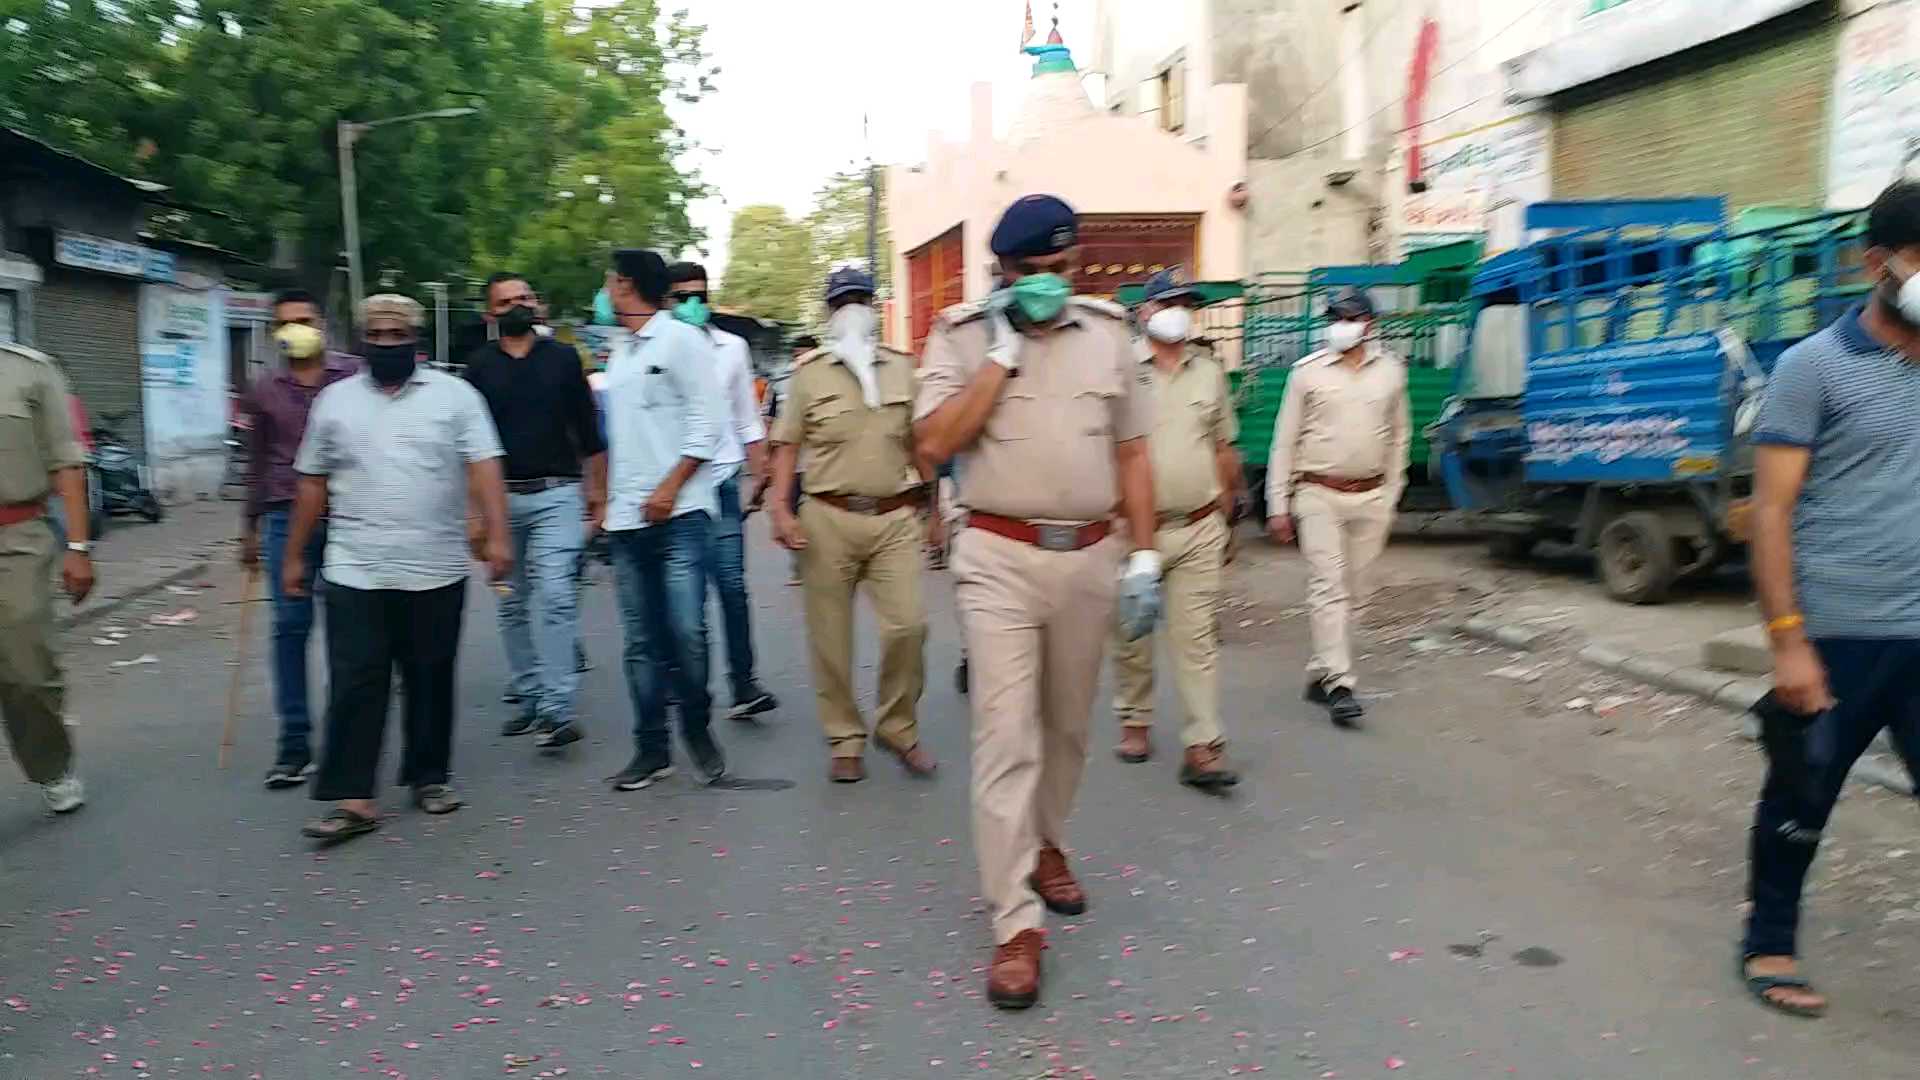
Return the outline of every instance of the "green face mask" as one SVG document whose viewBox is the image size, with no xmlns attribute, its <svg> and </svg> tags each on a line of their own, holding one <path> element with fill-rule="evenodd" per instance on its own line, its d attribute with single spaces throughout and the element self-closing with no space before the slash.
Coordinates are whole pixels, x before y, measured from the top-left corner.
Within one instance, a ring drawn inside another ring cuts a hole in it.
<svg viewBox="0 0 1920 1080">
<path fill-rule="evenodd" d="M 705 302 L 696 296 L 677 303 L 673 312 L 675 318 L 694 327 L 705 327 L 710 320 L 712 314 Z"/>
<path fill-rule="evenodd" d="M 608 291 L 603 287 L 595 295 L 593 306 L 593 325 L 612 326 L 617 325 L 616 314 Z"/>
<path fill-rule="evenodd" d="M 1014 301 L 1025 318 L 1033 323 L 1047 323 L 1056 318 L 1064 308 L 1072 291 L 1071 283 L 1061 274 L 1045 273 L 1024 276 L 1014 282 L 1010 290 Z"/>
</svg>

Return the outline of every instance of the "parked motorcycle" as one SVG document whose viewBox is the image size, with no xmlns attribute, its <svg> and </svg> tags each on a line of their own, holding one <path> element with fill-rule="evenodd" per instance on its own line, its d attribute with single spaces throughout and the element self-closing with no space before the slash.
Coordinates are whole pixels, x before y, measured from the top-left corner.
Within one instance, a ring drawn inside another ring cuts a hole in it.
<svg viewBox="0 0 1920 1080">
<path fill-rule="evenodd" d="M 149 522 L 159 522 L 165 513 L 152 487 L 152 474 L 143 454 L 124 443 L 110 426 L 100 425 L 93 429 L 94 450 L 89 463 L 90 486 L 97 486 L 106 515 L 136 514 Z M 123 422 L 129 414 L 102 413 L 108 425 Z"/>
</svg>

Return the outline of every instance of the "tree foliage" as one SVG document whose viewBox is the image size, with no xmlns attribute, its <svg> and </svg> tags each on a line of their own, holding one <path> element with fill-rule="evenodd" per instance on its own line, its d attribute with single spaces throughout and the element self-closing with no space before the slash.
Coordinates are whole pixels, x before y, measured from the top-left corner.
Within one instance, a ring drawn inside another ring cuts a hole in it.
<svg viewBox="0 0 1920 1080">
<path fill-rule="evenodd" d="M 718 296 L 718 303 L 759 317 L 796 325 L 816 319 L 818 312 L 808 301 L 819 297 L 821 283 L 820 262 L 816 252 L 814 235 L 804 220 L 794 220 L 779 206 L 754 205 L 741 208 L 732 218 L 727 269 Z"/>
<path fill-rule="evenodd" d="M 505 263 L 535 278 L 562 309 L 584 305 L 598 285 L 608 247 L 645 244 L 676 250 L 699 239 L 685 208 L 705 190 L 683 161 L 692 144 L 667 115 L 668 98 L 694 100 L 714 87 L 701 50 L 701 29 L 652 0 L 525 0 L 9 0 L 0 10 L 0 121 L 121 172 L 170 185 L 172 199 L 191 210 L 171 221 L 178 231 L 263 260 L 291 253 L 305 281 L 325 284 L 343 247 L 335 125 L 467 105 L 481 110 L 476 116 L 381 127 L 365 133 L 355 148 L 364 254 L 370 282 L 391 275 L 408 289 L 422 280 L 478 277 Z"/>
<path fill-rule="evenodd" d="M 865 168 L 843 170 L 829 177 L 816 192 L 814 208 L 806 219 L 815 240 L 816 250 L 828 269 L 847 264 L 867 265 L 868 256 L 869 176 Z M 878 266 L 870 268 L 882 293 L 889 292 L 892 265 L 892 243 L 883 215 L 877 215 L 877 246 Z M 880 205 L 884 206 L 884 190 L 880 190 Z M 875 176 L 875 184 L 881 183 L 881 177 Z"/>
</svg>

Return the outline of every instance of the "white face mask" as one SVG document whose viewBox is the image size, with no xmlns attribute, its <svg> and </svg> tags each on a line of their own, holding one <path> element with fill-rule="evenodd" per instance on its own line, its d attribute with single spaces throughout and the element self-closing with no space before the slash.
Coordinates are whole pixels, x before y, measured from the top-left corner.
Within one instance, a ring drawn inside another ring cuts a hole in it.
<svg viewBox="0 0 1920 1080">
<path fill-rule="evenodd" d="M 1889 260 L 1889 269 L 1905 275 L 1895 299 L 1895 304 L 1900 314 L 1910 323 L 1920 326 L 1920 273 L 1909 272 L 1898 260 Z"/>
<path fill-rule="evenodd" d="M 1192 324 L 1191 311 L 1180 307 L 1166 307 L 1155 312 L 1146 322 L 1146 332 L 1152 339 L 1165 343 L 1185 342 L 1190 336 Z"/>
<path fill-rule="evenodd" d="M 1327 331 L 1327 347 L 1337 353 L 1345 353 L 1360 345 L 1366 336 L 1367 324 L 1357 321 L 1339 321 L 1331 324 Z"/>
</svg>

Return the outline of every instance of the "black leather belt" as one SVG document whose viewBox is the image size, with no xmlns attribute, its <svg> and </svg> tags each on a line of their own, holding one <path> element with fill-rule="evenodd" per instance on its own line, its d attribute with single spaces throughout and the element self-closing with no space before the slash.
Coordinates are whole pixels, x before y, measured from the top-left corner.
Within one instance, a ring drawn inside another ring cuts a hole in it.
<svg viewBox="0 0 1920 1080">
<path fill-rule="evenodd" d="M 530 494 L 539 493 L 556 488 L 581 483 L 578 477 L 546 477 L 526 480 L 510 480 L 506 482 L 506 489 L 513 494 Z"/>
</svg>

